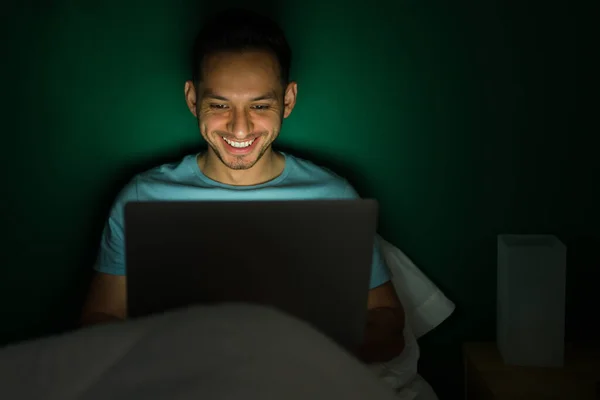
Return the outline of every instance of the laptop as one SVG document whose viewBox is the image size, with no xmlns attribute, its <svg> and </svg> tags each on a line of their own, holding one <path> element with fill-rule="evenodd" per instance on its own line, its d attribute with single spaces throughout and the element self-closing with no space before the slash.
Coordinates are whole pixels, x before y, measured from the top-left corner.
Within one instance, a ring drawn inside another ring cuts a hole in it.
<svg viewBox="0 0 600 400">
<path fill-rule="evenodd" d="M 125 207 L 125 234 L 128 314 L 131 319 L 198 304 L 212 304 L 224 302 L 242 302 L 270 306 L 307 322 L 346 349 L 353 350 L 362 342 L 366 321 L 367 301 L 378 212 L 378 203 L 371 199 L 351 200 L 224 201 L 169 201 L 129 202 Z"/>
</svg>

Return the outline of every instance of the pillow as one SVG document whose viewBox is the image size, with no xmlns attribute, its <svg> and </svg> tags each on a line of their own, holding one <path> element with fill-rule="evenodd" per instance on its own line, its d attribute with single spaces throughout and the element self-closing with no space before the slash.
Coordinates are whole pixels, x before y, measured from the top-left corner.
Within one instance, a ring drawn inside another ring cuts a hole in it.
<svg viewBox="0 0 600 400">
<path fill-rule="evenodd" d="M 416 338 L 419 338 L 432 330 L 439 325 L 451 315 L 455 308 L 454 303 L 447 298 L 436 285 L 427 278 L 403 252 L 382 238 L 378 237 L 382 254 L 392 276 L 392 282 L 405 311 L 406 320 Z"/>
</svg>

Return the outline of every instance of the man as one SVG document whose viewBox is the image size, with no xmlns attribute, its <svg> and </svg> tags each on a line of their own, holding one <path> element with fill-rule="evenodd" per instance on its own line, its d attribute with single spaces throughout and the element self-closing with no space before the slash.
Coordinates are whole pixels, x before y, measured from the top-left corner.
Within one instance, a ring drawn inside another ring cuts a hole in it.
<svg viewBox="0 0 600 400">
<path fill-rule="evenodd" d="M 193 79 L 185 83 L 185 99 L 192 114 L 196 117 L 201 135 L 208 144 L 207 152 L 188 156 L 178 163 L 161 166 L 136 176 L 118 195 L 103 233 L 96 270 L 82 317 L 83 325 L 121 320 L 127 317 L 123 221 L 123 209 L 126 202 L 134 200 L 249 200 L 284 199 L 347 199 L 359 197 L 346 180 L 307 161 L 273 150 L 272 145 L 279 134 L 283 119 L 288 117 L 296 105 L 297 83 L 288 80 L 292 53 L 281 29 L 271 20 L 249 12 L 238 10 L 220 14 L 201 30 L 194 47 Z M 364 362 L 385 362 L 400 353 L 404 347 L 403 336 L 404 314 L 377 246 L 374 253 L 368 305 L 369 315 L 364 346 L 357 353 Z M 231 243 L 234 250 L 240 233 L 232 229 Z"/>
</svg>

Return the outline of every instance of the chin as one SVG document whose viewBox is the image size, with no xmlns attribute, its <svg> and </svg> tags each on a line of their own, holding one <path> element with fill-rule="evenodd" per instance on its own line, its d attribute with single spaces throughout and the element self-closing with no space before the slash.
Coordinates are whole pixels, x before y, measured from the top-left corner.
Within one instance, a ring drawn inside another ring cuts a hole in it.
<svg viewBox="0 0 600 400">
<path fill-rule="evenodd" d="M 225 159 L 221 158 L 221 161 L 229 168 L 233 170 L 246 170 L 251 168 L 255 165 L 258 160 L 259 159 L 251 159 L 253 160 L 243 159 L 231 159 L 231 157 L 227 157 L 230 159 Z"/>
</svg>

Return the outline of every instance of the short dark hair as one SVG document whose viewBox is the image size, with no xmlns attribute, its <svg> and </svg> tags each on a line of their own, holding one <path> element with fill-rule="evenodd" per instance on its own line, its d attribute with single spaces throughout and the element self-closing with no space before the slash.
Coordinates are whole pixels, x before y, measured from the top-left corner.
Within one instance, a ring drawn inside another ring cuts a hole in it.
<svg viewBox="0 0 600 400">
<path fill-rule="evenodd" d="M 203 62 L 207 56 L 224 51 L 265 50 L 270 52 L 277 58 L 280 69 L 280 78 L 285 88 L 289 82 L 289 72 L 292 58 L 291 49 L 282 30 L 276 22 L 267 17 L 248 10 L 235 8 L 219 13 L 205 24 L 197 36 L 194 44 L 192 64 L 193 72 L 193 80 L 196 85 L 201 81 Z"/>
</svg>

